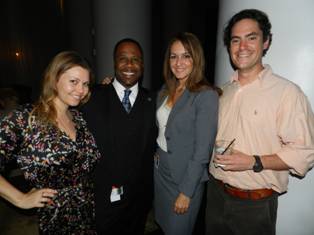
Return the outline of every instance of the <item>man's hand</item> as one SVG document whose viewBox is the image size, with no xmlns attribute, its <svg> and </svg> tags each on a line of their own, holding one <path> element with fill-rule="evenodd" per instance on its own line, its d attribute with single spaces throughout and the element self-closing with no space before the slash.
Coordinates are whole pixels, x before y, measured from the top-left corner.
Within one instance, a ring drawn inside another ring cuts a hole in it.
<svg viewBox="0 0 314 235">
<path fill-rule="evenodd" d="M 106 76 L 101 82 L 101 84 L 106 85 L 110 84 L 113 80 L 114 78 L 111 76 Z"/>
<path fill-rule="evenodd" d="M 250 170 L 252 169 L 255 162 L 255 158 L 254 157 L 235 150 L 233 150 L 232 154 L 228 155 L 216 155 L 213 161 L 216 164 L 222 165 L 221 168 L 226 171 L 241 171 Z"/>
</svg>

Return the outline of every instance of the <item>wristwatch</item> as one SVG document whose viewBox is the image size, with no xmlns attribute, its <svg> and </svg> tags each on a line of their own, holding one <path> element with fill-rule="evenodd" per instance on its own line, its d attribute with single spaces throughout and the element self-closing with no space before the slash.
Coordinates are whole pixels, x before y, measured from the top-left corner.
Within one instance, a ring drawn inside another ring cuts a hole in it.
<svg viewBox="0 0 314 235">
<path fill-rule="evenodd" d="M 257 172 L 261 172 L 264 168 L 262 164 L 261 159 L 259 155 L 253 155 L 254 159 L 255 157 L 255 162 L 253 166 L 253 171 L 259 173 Z"/>
</svg>

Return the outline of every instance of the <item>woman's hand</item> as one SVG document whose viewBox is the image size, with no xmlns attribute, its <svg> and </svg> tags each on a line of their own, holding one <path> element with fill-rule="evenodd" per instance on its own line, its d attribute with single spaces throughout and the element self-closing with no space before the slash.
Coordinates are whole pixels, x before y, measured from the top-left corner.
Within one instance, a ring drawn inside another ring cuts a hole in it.
<svg viewBox="0 0 314 235">
<path fill-rule="evenodd" d="M 180 193 L 175 202 L 174 208 L 174 212 L 178 214 L 182 214 L 186 213 L 189 207 L 190 203 L 190 198 L 185 195 L 182 193 Z"/>
<path fill-rule="evenodd" d="M 7 200 L 14 205 L 20 208 L 27 209 L 33 208 L 36 207 L 43 207 L 47 204 L 53 204 L 53 200 L 52 199 L 57 193 L 57 191 L 49 188 L 37 189 L 33 189 L 26 193 L 21 192 L 20 190 L 16 188 L 9 182 L 3 177 L 0 174 L 0 196 Z"/>
<path fill-rule="evenodd" d="M 36 207 L 43 207 L 47 204 L 53 204 L 53 202 L 52 198 L 56 195 L 57 191 L 52 189 L 47 188 L 41 189 L 34 189 L 33 187 L 33 189 L 26 193 L 22 194 L 23 195 L 19 198 L 16 206 L 17 206 L 24 209 L 28 209 Z"/>
</svg>

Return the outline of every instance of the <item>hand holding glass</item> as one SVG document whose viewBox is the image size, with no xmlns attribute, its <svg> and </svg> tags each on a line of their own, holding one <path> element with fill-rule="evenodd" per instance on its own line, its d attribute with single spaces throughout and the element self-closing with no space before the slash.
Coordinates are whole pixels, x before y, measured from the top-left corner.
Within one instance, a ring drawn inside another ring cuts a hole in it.
<svg viewBox="0 0 314 235">
<path fill-rule="evenodd" d="M 215 146 L 215 155 L 221 155 L 228 154 L 226 155 L 232 154 L 232 147 L 235 141 L 235 139 L 231 140 L 233 141 L 221 140 L 217 140 Z M 220 164 L 215 163 L 215 167 L 223 167 L 226 165 Z"/>
</svg>

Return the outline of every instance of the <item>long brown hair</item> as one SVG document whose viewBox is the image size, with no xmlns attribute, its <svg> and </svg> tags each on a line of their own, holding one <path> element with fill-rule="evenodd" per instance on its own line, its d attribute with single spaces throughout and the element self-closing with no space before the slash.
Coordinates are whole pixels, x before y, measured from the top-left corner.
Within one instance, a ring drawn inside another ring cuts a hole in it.
<svg viewBox="0 0 314 235">
<path fill-rule="evenodd" d="M 205 89 L 209 89 L 211 86 L 205 78 L 205 59 L 203 49 L 199 40 L 194 34 L 187 32 L 180 32 L 171 39 L 166 50 L 164 59 L 163 70 L 163 76 L 165 80 L 166 89 L 163 95 L 173 95 L 175 92 L 177 84 L 177 80 L 171 70 L 170 65 L 170 60 L 171 48 L 174 43 L 178 41 L 182 43 L 183 46 L 188 52 L 190 54 L 193 61 L 193 68 L 191 73 L 186 83 L 186 89 L 192 92 L 197 92 Z"/>
<path fill-rule="evenodd" d="M 93 76 L 91 68 L 88 62 L 81 56 L 77 52 L 73 51 L 65 51 L 61 52 L 54 57 L 48 66 L 45 71 L 44 76 L 42 83 L 42 87 L 40 96 L 34 107 L 32 111 L 32 115 L 36 116 L 43 124 L 51 124 L 56 125 L 56 118 L 57 112 L 53 101 L 57 96 L 56 85 L 62 74 L 63 74 L 68 70 L 74 67 L 79 66 L 85 69 L 89 72 L 90 84 L 93 80 Z M 90 90 L 88 94 L 81 102 L 81 104 L 86 103 L 90 96 Z"/>
</svg>

